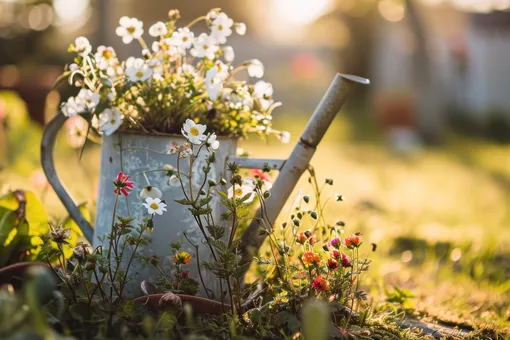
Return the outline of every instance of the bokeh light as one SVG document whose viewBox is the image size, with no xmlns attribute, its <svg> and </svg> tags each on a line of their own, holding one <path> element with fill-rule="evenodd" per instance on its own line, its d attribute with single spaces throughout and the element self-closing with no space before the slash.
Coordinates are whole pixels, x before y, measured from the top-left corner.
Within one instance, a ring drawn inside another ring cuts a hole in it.
<svg viewBox="0 0 510 340">
<path fill-rule="evenodd" d="M 381 0 L 378 5 L 379 12 L 383 18 L 391 22 L 396 22 L 400 21 L 404 18 L 405 12 L 405 8 L 403 2 L 399 1 L 391 0 Z"/>
</svg>

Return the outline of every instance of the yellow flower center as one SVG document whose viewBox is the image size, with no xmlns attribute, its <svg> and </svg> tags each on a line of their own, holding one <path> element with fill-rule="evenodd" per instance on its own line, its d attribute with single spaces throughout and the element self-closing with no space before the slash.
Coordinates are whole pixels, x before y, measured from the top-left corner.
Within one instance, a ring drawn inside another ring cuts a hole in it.
<svg viewBox="0 0 510 340">
<path fill-rule="evenodd" d="M 143 72 L 139 71 L 137 71 L 135 75 L 137 76 L 135 77 L 141 78 L 143 76 Z"/>
<path fill-rule="evenodd" d="M 237 188 L 235 191 L 235 196 L 238 197 L 242 196 L 243 192 L 242 188 Z"/>
<path fill-rule="evenodd" d="M 113 55 L 113 53 L 109 50 L 104 50 L 102 54 L 103 58 L 107 59 L 111 59 Z"/>
<path fill-rule="evenodd" d="M 218 29 L 219 31 L 223 30 L 223 25 L 219 24 L 221 25 L 218 25 Z"/>
<path fill-rule="evenodd" d="M 134 27 L 130 27 L 126 29 L 128 30 L 127 31 L 131 34 L 135 32 L 135 28 Z"/>
<path fill-rule="evenodd" d="M 187 36 L 183 36 L 182 39 L 183 42 L 185 42 L 189 39 L 188 38 Z"/>
<path fill-rule="evenodd" d="M 204 44 L 203 47 L 204 50 L 206 50 L 210 47 L 206 44 Z"/>
<path fill-rule="evenodd" d="M 111 119 L 110 122 L 112 125 L 116 123 L 116 120 L 115 119 Z"/>
<path fill-rule="evenodd" d="M 161 43 L 161 44 L 160 46 L 163 51 L 165 51 L 169 50 L 170 46 L 169 45 L 165 43 Z"/>
<path fill-rule="evenodd" d="M 196 127 L 192 127 L 191 129 L 190 127 L 190 134 L 194 136 L 198 136 L 199 135 L 199 131 Z"/>
<path fill-rule="evenodd" d="M 150 204 L 150 208 L 154 210 L 157 210 L 159 208 L 158 204 L 153 202 L 153 203 Z"/>
</svg>

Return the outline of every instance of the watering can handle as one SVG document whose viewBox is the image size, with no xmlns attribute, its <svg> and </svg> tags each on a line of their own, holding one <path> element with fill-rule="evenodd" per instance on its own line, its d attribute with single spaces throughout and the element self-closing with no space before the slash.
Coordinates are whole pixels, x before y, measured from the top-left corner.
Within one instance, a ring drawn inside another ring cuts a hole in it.
<svg viewBox="0 0 510 340">
<path fill-rule="evenodd" d="M 57 133 L 64 124 L 67 119 L 65 115 L 59 112 L 45 127 L 41 144 L 41 160 L 43 169 L 48 181 L 72 218 L 80 228 L 89 242 L 92 242 L 94 231 L 89 222 L 85 218 L 76 204 L 62 184 L 56 172 L 54 161 L 53 152 Z"/>
</svg>

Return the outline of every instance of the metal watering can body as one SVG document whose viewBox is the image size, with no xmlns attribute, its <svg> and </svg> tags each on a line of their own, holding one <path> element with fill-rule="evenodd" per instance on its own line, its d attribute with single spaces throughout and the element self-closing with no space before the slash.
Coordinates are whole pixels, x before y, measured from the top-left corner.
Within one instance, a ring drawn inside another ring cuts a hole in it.
<svg viewBox="0 0 510 340">
<path fill-rule="evenodd" d="M 41 156 L 43 168 L 49 182 L 75 222 L 79 225 L 88 241 L 95 246 L 102 244 L 99 239 L 107 236 L 111 229 L 114 200 L 113 181 L 118 172 L 122 171 L 133 177 L 135 188 L 133 194 L 126 198 L 120 196 L 117 208 L 117 215 L 134 217 L 139 223 L 147 215 L 138 194 L 147 184 L 142 172 L 162 169 L 165 164 L 176 166 L 176 155 L 170 156 L 166 154 L 172 141 L 181 143 L 185 140 L 180 136 L 165 136 L 130 133 L 119 133 L 103 138 L 101 150 L 101 160 L 95 230 L 87 222 L 60 181 L 55 171 L 53 156 L 53 149 L 57 133 L 67 118 L 60 112 L 45 128 L 41 146 Z M 217 182 L 226 175 L 226 163 L 235 161 L 243 168 L 260 169 L 267 167 L 280 172 L 271 190 L 272 194 L 267 203 L 267 216 L 271 222 L 275 221 L 302 174 L 307 168 L 317 146 L 346 99 L 354 83 L 369 84 L 368 80 L 360 77 L 337 74 L 309 121 L 301 137 L 287 160 L 235 158 L 237 143 L 236 139 L 220 138 L 220 147 L 216 153 L 216 163 L 210 174 Z M 155 226 L 149 246 L 142 250 L 145 256 L 155 255 L 163 259 L 162 264 L 169 260 L 171 253 L 169 243 L 181 240 L 185 248 L 188 244 L 183 238 L 183 231 L 199 245 L 200 261 L 209 261 L 211 256 L 191 214 L 185 207 L 174 201 L 183 197 L 181 188 L 169 185 L 163 171 L 146 173 L 151 184 L 161 189 L 169 210 L 161 216 L 155 216 Z M 259 226 L 255 218 L 242 236 L 241 250 L 246 262 L 251 261 L 253 254 L 262 244 L 265 236 L 258 233 Z M 138 276 L 132 280 L 135 288 L 140 281 L 154 279 L 156 274 L 149 265 L 134 265 Z M 209 289 L 219 296 L 218 280 L 202 268 L 202 274 Z M 192 171 L 201 171 L 206 153 L 202 153 L 202 157 L 195 161 Z M 221 206 L 217 198 L 213 203 L 213 209 L 218 216 L 214 221 L 220 221 Z M 198 273 L 197 265 L 190 262 L 187 267 L 196 279 Z M 189 164 L 181 161 L 182 171 L 189 171 Z M 194 190 L 198 190 L 200 183 L 192 183 Z M 137 295 L 134 287 L 131 295 Z"/>
</svg>

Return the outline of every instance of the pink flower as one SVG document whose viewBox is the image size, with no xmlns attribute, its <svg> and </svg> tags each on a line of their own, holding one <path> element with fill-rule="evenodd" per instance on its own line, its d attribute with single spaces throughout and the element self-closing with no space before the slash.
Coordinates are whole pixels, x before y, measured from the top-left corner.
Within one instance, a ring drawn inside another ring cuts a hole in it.
<svg viewBox="0 0 510 340">
<path fill-rule="evenodd" d="M 338 249 L 339 249 L 339 248 L 341 244 L 341 239 L 337 237 L 335 238 L 334 238 L 330 241 L 330 245 L 335 248 Z"/>
<path fill-rule="evenodd" d="M 341 255 L 341 263 L 343 267 L 350 267 L 351 265 L 351 261 L 350 257 L 343 253 Z"/>
<path fill-rule="evenodd" d="M 268 173 L 263 171 L 259 169 L 251 169 L 250 172 L 251 176 L 254 178 L 258 177 L 260 180 L 264 181 L 271 182 L 271 178 Z"/>
<path fill-rule="evenodd" d="M 114 183 L 115 187 L 114 192 L 117 195 L 123 194 L 123 195 L 127 196 L 129 195 L 129 191 L 133 190 L 135 184 L 131 181 L 129 181 L 130 176 L 126 175 L 121 171 L 122 172 L 119 172 Z"/>
</svg>

